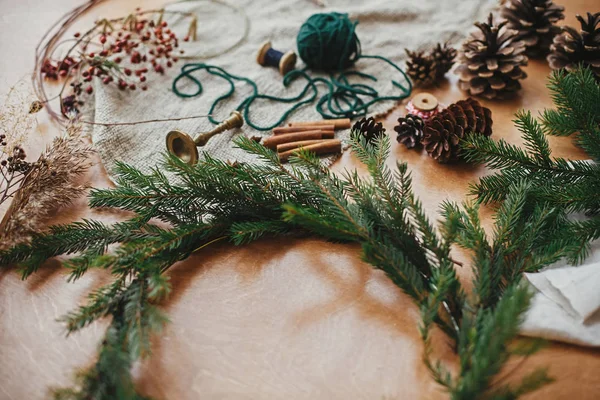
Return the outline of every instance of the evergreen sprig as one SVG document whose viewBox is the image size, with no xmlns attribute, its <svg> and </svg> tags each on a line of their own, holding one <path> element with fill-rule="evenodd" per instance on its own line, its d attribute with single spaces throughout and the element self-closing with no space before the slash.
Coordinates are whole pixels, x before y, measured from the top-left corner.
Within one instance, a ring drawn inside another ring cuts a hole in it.
<svg viewBox="0 0 600 400">
<path fill-rule="evenodd" d="M 169 267 L 196 251 L 223 239 L 240 245 L 265 236 L 311 233 L 330 240 L 361 244 L 363 259 L 386 273 L 395 284 L 412 297 L 422 311 L 423 320 L 420 329 L 425 345 L 425 360 L 435 379 L 447 388 L 454 399 L 487 398 L 500 390 L 510 399 L 549 380 L 542 371 L 525 379 L 523 387 L 494 389 L 490 387 L 492 380 L 511 355 L 507 345 L 516 338 L 518 324 L 529 303 L 528 290 L 518 285 L 522 271 L 534 271 L 556 260 L 562 253 L 561 243 L 545 239 L 545 233 L 558 229 L 561 215 L 552 208 L 530 204 L 530 185 L 524 184 L 510 191 L 507 201 L 497 215 L 494 238 L 489 242 L 478 220 L 476 207 L 444 204 L 441 234 L 434 228 L 412 190 L 410 175 L 405 164 L 398 163 L 393 171 L 386 164 L 390 150 L 390 140 L 384 136 L 371 145 L 359 137 L 353 141 L 353 150 L 369 171 L 368 179 L 348 170 L 340 177 L 323 166 L 314 154 L 300 151 L 287 168 L 280 163 L 275 153 L 248 139 L 237 140 L 239 147 L 262 158 L 263 163 L 230 165 L 206 154 L 197 166 L 191 167 L 175 158 L 167 158 L 164 167 L 176 175 L 181 184 L 173 185 L 158 168 L 146 174 L 124 164 L 118 165 L 119 187 L 94 190 L 90 196 L 90 207 L 109 207 L 135 212 L 130 220 L 110 225 L 87 220 L 53 228 L 49 233 L 36 236 L 29 245 L 22 245 L 0 254 L 0 265 L 20 264 L 25 278 L 36 271 L 47 258 L 63 254 L 77 254 L 66 262 L 71 281 L 78 279 L 91 268 L 104 268 L 115 276 L 111 283 L 91 293 L 87 304 L 63 317 L 68 333 L 77 331 L 108 315 L 113 320 L 100 347 L 97 363 L 79 377 L 75 388 L 56 390 L 56 399 L 143 399 L 134 389 L 130 372 L 133 361 L 150 353 L 150 337 L 168 321 L 157 305 L 170 294 Z M 431 330 L 436 326 L 446 333 L 461 358 L 459 375 L 452 376 L 440 362 L 432 360 Z M 454 242 L 474 252 L 473 265 L 476 277 L 473 294 L 467 295 L 456 275 L 450 249 Z M 156 225 L 155 220 L 167 222 L 168 227 Z"/>
<path fill-rule="evenodd" d="M 412 298 L 421 311 L 420 333 L 424 343 L 424 361 L 435 381 L 447 389 L 452 399 L 514 399 L 550 381 L 545 369 L 536 370 L 516 386 L 502 385 L 497 376 L 511 355 L 530 356 L 539 346 L 513 348 L 518 328 L 532 296 L 520 281 L 523 272 L 535 272 L 567 255 L 582 258 L 589 241 L 600 237 L 598 156 L 599 152 L 600 90 L 587 69 L 571 74 L 555 73 L 550 83 L 557 109 L 545 112 L 540 123 L 525 111 L 517 114 L 516 124 L 526 139 L 525 149 L 479 136 L 469 137 L 464 143 L 465 154 L 471 159 L 501 170 L 472 187 L 481 202 L 500 202 L 491 236 L 485 232 L 479 219 L 478 204 L 442 203 L 439 230 L 429 220 L 414 193 L 406 164 L 397 163 L 394 168 L 387 167 L 390 145 L 387 135 L 368 144 L 362 136 L 353 138 L 353 153 L 367 166 L 368 178 L 349 170 L 338 176 L 325 168 L 314 154 L 301 150 L 285 168 L 274 152 L 244 137 L 236 142 L 240 148 L 261 158 L 261 163 L 231 165 L 204 154 L 196 167 L 169 156 L 162 167 L 176 176 L 171 182 L 158 167 L 147 174 L 125 164 L 117 165 L 118 185 L 115 189 L 96 189 L 90 193 L 90 207 L 128 210 L 135 215 L 126 221 L 108 225 L 91 219 L 51 228 L 48 233 L 35 236 L 31 242 L 0 253 L 0 265 L 18 264 L 24 279 L 36 272 L 49 257 L 72 255 L 64 266 L 70 270 L 69 281 L 77 280 L 92 268 L 107 269 L 114 280 L 91 293 L 87 303 L 62 318 L 68 333 L 76 332 L 101 318 L 112 318 L 94 365 L 79 376 L 74 387 L 55 391 L 55 398 L 65 400 L 144 399 L 135 389 L 130 371 L 134 361 L 150 354 L 150 337 L 168 322 L 159 305 L 172 291 L 169 281 L 171 265 L 220 240 L 242 245 L 267 236 L 311 234 L 330 240 L 360 244 L 364 261 L 385 272 L 390 279 Z M 596 163 L 553 158 L 545 134 L 568 134 L 579 131 L 578 142 L 592 157 Z M 440 361 L 435 359 L 431 336 L 432 329 L 441 329 L 448 337 L 461 362 L 455 375 Z M 455 244 L 472 253 L 473 290 L 467 292 L 457 277 L 450 251 Z M 568 219 L 570 213 L 584 211 L 590 218 L 575 222 Z"/>
<path fill-rule="evenodd" d="M 511 187 L 526 182 L 536 201 L 568 214 L 581 213 L 587 217 L 582 221 L 565 221 L 566 227 L 559 231 L 563 244 L 572 240 L 570 258 L 572 262 L 581 262 L 588 252 L 587 242 L 600 238 L 600 162 L 600 86 L 589 69 L 583 67 L 571 73 L 559 71 L 553 73 L 548 84 L 556 108 L 543 111 L 540 122 L 533 118 L 530 112 L 518 112 L 515 121 L 525 141 L 525 148 L 509 144 L 503 140 L 495 141 L 489 138 L 469 135 L 462 145 L 467 160 L 484 164 L 499 171 L 492 175 L 484 177 L 471 187 L 471 192 L 482 203 L 498 202 L 506 200 Z M 591 160 L 569 160 L 552 156 L 546 134 L 564 136 L 576 134 L 575 141 L 589 156 Z"/>
</svg>

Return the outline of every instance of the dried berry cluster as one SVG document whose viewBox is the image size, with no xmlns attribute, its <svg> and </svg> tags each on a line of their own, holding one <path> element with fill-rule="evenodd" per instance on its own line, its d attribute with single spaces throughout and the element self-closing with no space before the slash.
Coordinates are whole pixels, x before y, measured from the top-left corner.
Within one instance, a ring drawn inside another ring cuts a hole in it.
<svg viewBox="0 0 600 400">
<path fill-rule="evenodd" d="M 0 134 L 0 204 L 12 196 L 19 187 L 19 185 L 22 180 L 32 168 L 32 164 L 26 161 L 25 162 L 26 154 L 23 148 L 18 145 L 14 146 L 13 149 L 7 152 L 5 148 L 8 145 L 5 134 Z"/>
<path fill-rule="evenodd" d="M 185 52 L 179 49 L 179 39 L 174 31 L 170 29 L 167 22 L 162 20 L 162 12 L 157 19 L 143 17 L 147 14 L 139 11 L 127 17 L 115 20 L 103 19 L 97 22 L 95 28 L 84 34 L 74 33 L 76 43 L 64 58 L 57 60 L 46 59 L 42 64 L 41 71 L 44 78 L 52 80 L 67 79 L 73 92 L 66 96 L 61 96 L 61 107 L 63 114 L 78 111 L 78 105 L 82 105 L 81 94 L 93 94 L 92 80 L 96 77 L 107 85 L 113 84 L 122 90 L 146 89 L 147 74 L 151 72 L 162 74 L 176 63 L 179 56 Z M 195 22 L 193 18 L 190 27 L 195 27 Z M 183 41 L 188 41 L 190 37 L 185 37 Z"/>
</svg>

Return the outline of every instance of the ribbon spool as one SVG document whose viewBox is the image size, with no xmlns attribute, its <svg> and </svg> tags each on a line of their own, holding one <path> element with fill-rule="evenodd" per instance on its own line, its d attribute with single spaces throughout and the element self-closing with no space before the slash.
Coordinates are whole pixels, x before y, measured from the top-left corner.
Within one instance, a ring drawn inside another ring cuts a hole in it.
<svg viewBox="0 0 600 400">
<path fill-rule="evenodd" d="M 261 47 L 257 55 L 257 62 L 262 66 L 270 66 L 278 68 L 281 75 L 285 75 L 295 68 L 297 57 L 294 51 L 290 50 L 284 54 L 284 53 L 272 48 L 271 42 L 267 40 Z"/>
<path fill-rule="evenodd" d="M 405 107 L 408 113 L 418 116 L 424 120 L 430 119 L 431 118 L 440 112 L 442 108 L 437 99 L 437 98 L 430 93 L 423 92 L 414 96 Z"/>
</svg>

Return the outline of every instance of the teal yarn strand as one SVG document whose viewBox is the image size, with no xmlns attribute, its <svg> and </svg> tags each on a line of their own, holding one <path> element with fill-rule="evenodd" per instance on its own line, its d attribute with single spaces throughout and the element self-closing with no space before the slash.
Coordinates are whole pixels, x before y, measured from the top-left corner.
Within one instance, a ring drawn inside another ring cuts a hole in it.
<svg viewBox="0 0 600 400">
<path fill-rule="evenodd" d="M 319 87 L 324 87 L 327 92 L 318 98 L 315 107 L 323 119 L 356 118 L 368 115 L 370 106 L 382 101 L 400 101 L 410 96 L 412 89 L 412 83 L 403 70 L 390 60 L 382 56 L 362 54 L 360 42 L 355 32 L 358 22 L 352 22 L 346 14 L 336 13 L 312 15 L 302 26 L 298 34 L 297 41 L 299 55 L 310 69 L 329 72 L 329 78 L 310 76 L 306 70 L 293 70 L 284 76 L 282 84 L 286 87 L 298 79 L 306 80 L 303 88 L 296 96 L 284 97 L 273 96 L 259 93 L 257 84 L 249 78 L 234 75 L 217 66 L 206 64 L 186 64 L 173 82 L 172 89 L 177 96 L 187 98 L 201 95 L 203 91 L 202 81 L 193 74 L 205 72 L 228 83 L 229 89 L 215 100 L 209 110 L 211 124 L 220 123 L 214 116 L 214 112 L 220 103 L 233 96 L 238 83 L 250 85 L 252 92 L 236 106 L 236 110 L 242 112 L 247 125 L 259 131 L 267 131 L 279 126 L 285 121 L 299 108 L 314 102 L 319 95 Z M 356 63 L 359 59 L 368 59 L 384 61 L 400 74 L 403 82 L 392 80 L 392 85 L 401 91 L 396 95 L 381 96 L 374 88 L 364 83 L 352 83 L 349 78 L 357 78 L 376 83 L 377 77 L 354 70 L 342 72 Z M 267 126 L 259 126 L 250 119 L 250 108 L 257 101 L 265 101 L 292 104 L 275 122 Z M 189 93 L 180 92 L 177 84 L 183 80 L 188 80 L 196 86 L 196 90 Z"/>
<path fill-rule="evenodd" d="M 353 22 L 349 19 L 347 14 L 333 12 L 312 15 L 301 27 L 297 36 L 297 46 L 299 56 L 309 68 L 324 71 L 342 70 L 349 67 L 357 61 L 361 55 L 360 41 L 355 31 L 358 22 Z"/>
</svg>

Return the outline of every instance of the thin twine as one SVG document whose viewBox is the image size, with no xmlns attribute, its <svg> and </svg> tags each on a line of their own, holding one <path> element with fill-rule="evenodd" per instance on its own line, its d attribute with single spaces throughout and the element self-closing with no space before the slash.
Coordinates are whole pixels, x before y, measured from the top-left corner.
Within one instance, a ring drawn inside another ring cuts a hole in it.
<svg viewBox="0 0 600 400">
<path fill-rule="evenodd" d="M 241 7 L 227 2 L 223 0 L 181 0 L 173 3 L 169 3 L 164 7 L 167 7 L 173 4 L 196 2 L 206 1 L 215 4 L 220 4 L 236 12 L 242 16 L 244 25 L 243 32 L 236 42 L 226 48 L 217 50 L 216 52 L 193 56 L 183 55 L 178 58 L 185 59 L 205 60 L 220 56 L 234 50 L 247 40 L 250 29 L 250 20 L 245 10 Z"/>
</svg>

